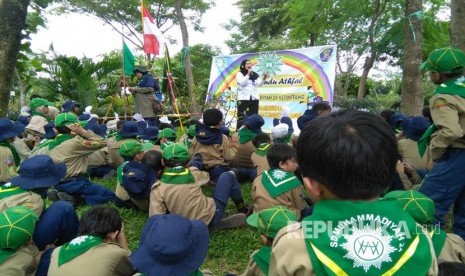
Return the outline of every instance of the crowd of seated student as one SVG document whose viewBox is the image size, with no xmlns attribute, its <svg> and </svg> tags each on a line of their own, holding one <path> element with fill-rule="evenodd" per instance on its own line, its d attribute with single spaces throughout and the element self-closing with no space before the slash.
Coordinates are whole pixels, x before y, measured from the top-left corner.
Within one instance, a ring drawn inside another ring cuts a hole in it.
<svg viewBox="0 0 465 276">
<path fill-rule="evenodd" d="M 190 120 L 185 134 L 178 139 L 175 128 L 166 122 L 153 126 L 142 120 L 135 122 L 116 119 L 103 124 L 90 114 L 79 115 L 79 103 L 69 100 L 63 104 L 62 113 L 54 112 L 50 102 L 37 96 L 30 101 L 30 113 L 23 112 L 16 123 L 0 117 L 0 275 L 212 275 L 210 271 L 200 269 L 207 255 L 211 231 L 241 227 L 247 224 L 258 229 L 264 246 L 252 253 L 243 275 L 410 275 L 458 275 L 464 271 L 465 253 L 462 204 L 463 188 L 462 165 L 465 104 L 465 79 L 462 75 L 465 64 L 465 54 L 458 49 L 444 48 L 432 52 L 421 68 L 430 71 L 430 79 L 439 86 L 424 115 L 411 117 L 386 109 L 378 115 L 356 110 L 343 110 L 332 112 L 329 103 L 317 102 L 297 120 L 298 134 L 290 116 L 275 119 L 269 134 L 263 132 L 264 120 L 258 113 L 243 117 L 243 127 L 233 134 L 224 124 L 222 111 L 212 108 L 204 111 L 201 120 Z M 136 209 L 148 213 L 139 244 L 133 253 L 129 250 L 124 224 L 117 208 Z M 444 225 L 444 216 L 454 202 L 454 234 L 435 227 Z M 89 179 L 89 174 L 96 178 L 115 179 L 115 192 Z M 251 202 L 245 202 L 240 185 L 251 185 Z M 74 208 L 84 204 L 92 206 L 79 219 Z M 382 244 L 383 250 L 366 249 L 373 239 Z M 236 209 L 235 214 L 225 214 L 230 198 Z M 203 187 L 212 190 L 211 196 L 206 195 Z M 105 203 L 113 203 L 118 208 L 110 207 Z"/>
</svg>

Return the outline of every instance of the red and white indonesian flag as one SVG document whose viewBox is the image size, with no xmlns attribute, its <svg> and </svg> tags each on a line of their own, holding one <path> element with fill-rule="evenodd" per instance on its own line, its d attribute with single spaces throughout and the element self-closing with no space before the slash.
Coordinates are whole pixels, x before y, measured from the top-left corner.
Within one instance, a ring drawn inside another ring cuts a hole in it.
<svg viewBox="0 0 465 276">
<path fill-rule="evenodd" d="M 147 54 L 159 55 L 163 55 L 164 53 L 165 42 L 166 42 L 164 37 L 154 22 L 153 18 L 150 15 L 146 8 L 142 4 L 142 20 L 143 26 L 144 48 L 144 52 Z"/>
</svg>

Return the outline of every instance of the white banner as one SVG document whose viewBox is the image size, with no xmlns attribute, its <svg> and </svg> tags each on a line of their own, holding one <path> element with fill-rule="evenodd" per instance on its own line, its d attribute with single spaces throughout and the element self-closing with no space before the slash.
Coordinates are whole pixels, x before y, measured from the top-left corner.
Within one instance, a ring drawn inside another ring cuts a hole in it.
<svg viewBox="0 0 465 276">
<path fill-rule="evenodd" d="M 261 75 L 266 71 L 270 75 L 262 87 L 256 87 L 259 94 L 259 114 L 266 120 L 262 131 L 269 132 L 273 126 L 273 118 L 280 118 L 283 110 L 287 108 L 294 123 L 294 129 L 298 131 L 296 120 L 307 109 L 317 102 L 326 101 L 332 106 L 336 65 L 337 45 L 328 45 L 309 48 L 233 55 L 225 56 L 215 56 L 213 59 L 206 102 L 208 106 L 220 108 L 225 114 L 225 122 L 228 127 L 235 130 L 236 120 L 236 103 L 238 86 L 235 78 L 242 60 L 249 59 L 254 66 L 254 70 Z"/>
</svg>

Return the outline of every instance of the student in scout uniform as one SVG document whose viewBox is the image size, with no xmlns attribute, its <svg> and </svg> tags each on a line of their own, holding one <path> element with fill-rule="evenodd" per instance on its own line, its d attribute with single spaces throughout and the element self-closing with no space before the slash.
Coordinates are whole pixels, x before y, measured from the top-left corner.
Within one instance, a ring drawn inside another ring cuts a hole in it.
<svg viewBox="0 0 465 276">
<path fill-rule="evenodd" d="M 39 253 L 37 247 L 33 244 L 32 239 L 36 223 L 38 219 L 36 215 L 28 208 L 20 206 L 17 206 L 6 209 L 0 213 L 0 275 L 29 276 L 35 275 L 36 265 L 35 259 Z"/>
<path fill-rule="evenodd" d="M 284 143 L 289 144 L 290 140 L 288 140 L 288 136 L 290 139 L 289 130 L 289 126 L 286 124 L 282 123 L 275 126 L 271 129 L 271 136 L 273 143 Z"/>
<path fill-rule="evenodd" d="M 200 267 L 203 263 L 207 255 L 209 244 L 209 232 L 207 227 L 201 220 L 190 220 L 181 216 L 173 214 L 167 214 L 165 215 L 155 215 L 149 218 L 143 229 L 142 234 L 138 248 L 133 252 L 130 258 L 132 263 L 137 270 L 147 276 L 168 275 L 214 275 L 207 271 L 200 271 Z"/>
<path fill-rule="evenodd" d="M 426 174 L 427 164 L 427 157 L 425 154 L 422 158 L 419 154 L 418 149 L 417 142 L 430 125 L 427 118 L 420 116 L 414 116 L 416 117 L 408 118 L 402 122 L 402 133 L 398 141 L 398 149 L 399 153 L 402 157 L 402 160 L 412 166 L 424 176 Z"/>
<path fill-rule="evenodd" d="M 292 145 L 293 143 L 291 142 L 297 138 L 294 134 L 294 131 L 292 119 L 288 116 L 284 116 L 280 119 L 274 118 L 273 121 L 273 126 L 276 127 L 277 125 L 284 124 L 288 126 L 288 131 L 286 136 L 281 138 L 282 139 L 284 139 L 280 141 Z"/>
<path fill-rule="evenodd" d="M 296 214 L 283 206 L 276 206 L 251 215 L 247 218 L 247 222 L 249 225 L 258 229 L 264 246 L 252 253 L 249 262 L 245 271 L 242 275 L 245 276 L 253 276 L 268 275 L 271 250 L 274 238 L 281 229 L 298 221 Z"/>
<path fill-rule="evenodd" d="M 48 245 L 60 245 L 74 238 L 77 234 L 77 229 L 79 225 L 79 220 L 72 206 L 68 202 L 62 201 L 58 201 L 45 208 L 45 203 L 41 195 L 44 195 L 46 190 L 60 181 L 66 173 L 66 166 L 62 163 L 55 164 L 49 156 L 43 155 L 38 155 L 24 161 L 21 165 L 18 171 L 19 175 L 11 179 L 11 183 L 8 183 L 0 187 L 0 211 L 15 206 L 24 206 L 33 211 L 40 219 L 37 224 L 33 239 L 38 248 L 42 250 Z"/>
<path fill-rule="evenodd" d="M 191 154 L 199 153 L 202 157 L 204 169 L 209 172 L 210 178 L 212 182 L 216 182 L 218 178 L 222 173 L 230 170 L 229 164 L 228 162 L 233 159 L 237 151 L 236 143 L 230 141 L 228 137 L 221 132 L 221 128 L 223 123 L 223 115 L 221 111 L 217 109 L 208 109 L 203 112 L 203 123 L 196 126 L 196 135 L 192 142 L 192 146 L 190 149 Z"/>
<path fill-rule="evenodd" d="M 20 124 L 16 124 L 7 118 L 0 118 L 0 186 L 9 181 L 13 177 L 17 175 L 16 170 L 20 163 L 21 162 L 20 157 L 12 143 L 15 139 L 16 136 L 23 132 L 24 126 Z"/>
<path fill-rule="evenodd" d="M 97 206 L 90 209 L 83 214 L 80 221 L 79 236 L 62 246 L 45 251 L 42 257 L 39 267 L 42 274 L 45 270 L 48 276 L 63 275 L 71 276 L 84 275 L 133 275 L 135 271 L 129 259 L 130 251 L 129 251 L 122 221 L 120 216 L 116 209 L 109 207 L 101 206 Z"/>
<path fill-rule="evenodd" d="M 434 165 L 426 177 L 419 191 L 433 200 L 436 208 L 435 217 L 440 225 L 445 226 L 444 217 L 448 212 L 450 207 L 454 203 L 454 217 L 453 228 L 454 232 L 465 239 L 465 171 L 463 167 L 465 160 L 465 142 L 464 138 L 465 128 L 465 78 L 463 74 L 465 63 L 465 53 L 459 49 L 449 48 L 441 48 L 433 51 L 422 65 L 421 69 L 430 71 L 430 79 L 434 84 L 438 85 L 429 104 L 433 121 L 433 126 L 429 128 L 419 142 L 419 151 L 425 152 L 426 144 L 421 142 L 430 139 L 429 148 Z"/>
<path fill-rule="evenodd" d="M 253 181 L 256 176 L 256 170 L 251 159 L 251 155 L 256 150 L 251 140 L 257 135 L 262 133 L 261 127 L 264 125 L 264 121 L 262 117 L 258 114 L 254 114 L 250 116 L 245 116 L 244 122 L 244 126 L 239 130 L 238 134 L 239 140 L 239 144 L 236 155 L 231 161 L 231 167 L 239 170 L 235 170 L 236 176 L 240 182 L 245 181 Z"/>
<path fill-rule="evenodd" d="M 116 172 L 111 155 L 109 151 L 108 146 L 106 146 L 96 151 L 95 151 L 88 156 L 88 167 L 87 172 L 90 177 L 95 177 L 104 179 L 110 179 L 114 176 Z M 93 123 L 89 127 L 89 123 L 87 129 L 90 130 L 104 139 L 106 138 L 107 128 L 104 124 Z"/>
<path fill-rule="evenodd" d="M 51 120 L 48 114 L 50 110 L 49 111 L 49 106 L 52 106 L 53 104 L 42 98 L 34 98 L 29 102 L 29 106 L 31 111 L 31 119 L 29 125 L 32 121 L 33 123 L 40 126 L 40 128 L 38 132 L 43 133 L 45 133 L 43 126 L 47 124 L 49 120 Z"/>
<path fill-rule="evenodd" d="M 149 207 L 149 201 L 151 188 L 158 178 L 155 170 L 145 164 L 141 163 L 145 154 L 143 144 L 139 142 L 130 140 L 123 143 L 120 147 L 120 155 L 127 161 L 119 167 L 117 171 L 117 180 L 116 193 L 117 197 L 126 202 L 130 201 L 137 206 L 137 208 L 144 211 L 148 211 Z M 161 165 L 161 153 L 158 153 L 159 162 Z"/>
<path fill-rule="evenodd" d="M 187 129 L 185 133 L 179 138 L 178 143 L 179 143 L 189 148 L 192 146 L 192 141 L 193 139 L 196 135 L 196 126 L 202 123 L 198 120 L 194 119 L 187 121 Z"/>
<path fill-rule="evenodd" d="M 432 244 L 427 231 L 423 230 L 395 201 L 377 201 L 378 197 L 387 189 L 394 176 L 397 159 L 397 150 L 396 139 L 390 127 L 379 117 L 370 113 L 352 110 L 343 110 L 315 119 L 308 124 L 299 136 L 297 147 L 297 157 L 305 188 L 315 203 L 312 214 L 299 223 L 283 228 L 275 238 L 271 252 L 269 275 L 436 275 L 437 271 L 437 262 Z"/>
<path fill-rule="evenodd" d="M 411 190 L 412 191 L 393 191 L 386 194 L 382 200 L 396 200 L 403 210 L 409 214 L 419 224 L 428 229 L 436 255 L 438 263 L 447 262 L 456 262 L 465 263 L 465 241 L 460 236 L 451 233 L 447 233 L 443 230 L 433 226 L 435 209 L 434 202 L 420 192 Z"/>
<path fill-rule="evenodd" d="M 205 224 L 217 229 L 238 227 L 245 224 L 246 215 L 250 214 L 252 208 L 245 204 L 241 193 L 240 186 L 232 172 L 226 172 L 221 175 L 218 180 L 221 185 L 216 185 L 213 194 L 212 198 L 205 196 L 202 191 L 201 186 L 206 184 L 209 180 L 208 174 L 199 170 L 202 165 L 201 157 L 197 154 L 190 163 L 188 149 L 177 142 L 166 147 L 163 152 L 163 163 L 166 166 L 160 181 L 153 186 L 150 196 L 150 203 L 149 216 L 168 213 L 181 215 L 191 219 L 198 219 L 204 222 Z M 227 218 L 223 218 L 226 206 L 230 197 L 232 199 L 239 213 Z M 186 165 L 191 166 L 186 169 Z"/>
<path fill-rule="evenodd" d="M 158 127 L 154 126 L 149 126 L 143 130 L 140 136 L 140 139 L 145 143 L 150 143 L 154 145 L 158 139 L 159 130 Z"/>
<path fill-rule="evenodd" d="M 257 171 L 257 177 L 261 176 L 262 172 L 266 170 L 270 169 L 267 158 L 266 157 L 268 151 L 271 145 L 271 140 L 268 134 L 263 133 L 258 135 L 252 140 L 252 141 L 256 150 L 253 154 L 252 153 L 251 159 Z"/>
<path fill-rule="evenodd" d="M 119 148 L 122 142 L 129 139 L 138 140 L 137 137 L 140 133 L 135 122 L 129 121 L 118 121 L 117 124 L 118 132 L 110 138 L 108 140 L 107 145 L 112 159 L 115 167 L 117 168 L 124 163 L 124 159 L 119 155 Z"/>
<path fill-rule="evenodd" d="M 194 124 L 190 126 L 189 126 L 185 134 L 181 136 L 181 137 L 178 142 L 179 143 L 185 146 L 186 146 L 189 150 L 192 145 L 192 141 L 193 139 L 196 135 L 196 125 Z"/>
<path fill-rule="evenodd" d="M 87 171 L 88 155 L 97 150 L 103 148 L 106 144 L 101 137 L 95 134 L 91 131 L 84 130 L 77 122 L 77 117 L 71 113 L 60 113 L 55 120 L 55 127 L 59 135 L 52 141 L 46 145 L 49 154 L 55 162 L 62 162 L 66 164 L 67 171 L 63 179 L 55 186 L 57 193 L 61 192 L 63 196 L 71 196 L 67 197 L 72 204 L 77 204 L 82 196 L 88 205 L 102 204 L 111 201 L 118 204 L 119 201 L 115 194 L 107 188 L 91 182 L 86 175 Z M 50 191 L 51 198 L 56 199 L 52 194 L 56 191 Z"/>
<path fill-rule="evenodd" d="M 166 146 L 176 142 L 176 135 L 175 131 L 171 128 L 168 127 L 161 130 L 158 135 L 158 142 L 153 148 L 152 146 L 152 150 L 157 150 L 161 152 L 163 151 Z"/>
<path fill-rule="evenodd" d="M 302 184 L 298 178 L 293 175 L 297 168 L 296 155 L 296 150 L 292 147 L 283 143 L 278 143 L 271 146 L 267 154 L 267 158 L 270 169 L 262 173 L 261 177 L 257 177 L 252 184 L 252 196 L 254 203 L 254 211 L 257 212 L 279 205 L 285 206 L 295 213 L 298 218 L 301 219 L 301 213 L 307 208 L 303 197 Z"/>
<path fill-rule="evenodd" d="M 75 114 L 77 116 L 79 116 L 80 112 L 80 108 L 81 104 L 80 103 L 70 99 L 67 99 L 62 105 L 62 112 L 64 113 L 71 112 Z"/>
</svg>

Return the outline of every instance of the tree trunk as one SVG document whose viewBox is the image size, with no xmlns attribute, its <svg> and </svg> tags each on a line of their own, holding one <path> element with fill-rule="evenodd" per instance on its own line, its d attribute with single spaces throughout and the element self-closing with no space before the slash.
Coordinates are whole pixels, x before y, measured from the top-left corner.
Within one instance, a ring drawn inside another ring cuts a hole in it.
<svg viewBox="0 0 465 276">
<path fill-rule="evenodd" d="M 365 60 L 363 68 L 363 72 L 360 81 L 357 97 L 357 99 L 362 99 L 364 96 L 368 75 L 374 64 L 374 62 L 377 57 L 377 46 L 374 38 L 375 36 L 375 26 L 381 14 L 383 13 L 386 6 L 387 0 L 382 3 L 381 4 L 381 0 L 376 0 L 374 3 L 373 13 L 368 31 L 369 37 L 368 37 L 370 48 L 369 56 Z"/>
<path fill-rule="evenodd" d="M 369 55 L 365 60 L 365 62 L 363 67 L 363 71 L 360 80 L 360 82 L 357 97 L 357 99 L 361 99 L 364 98 L 365 91 L 366 87 L 366 83 L 368 78 L 368 75 L 374 64 L 374 63 L 376 56 L 376 52 L 373 48 Z"/>
<path fill-rule="evenodd" d="M 192 66 L 190 57 L 190 53 L 187 51 L 185 58 L 185 68 L 187 85 L 188 93 L 190 100 L 190 113 L 198 115 L 200 112 L 195 93 L 194 92 L 194 82 L 192 70 Z M 181 0 L 176 0 L 176 10 L 177 16 L 180 24 L 182 35 L 183 45 L 184 49 L 189 47 L 188 38 L 188 32 L 187 28 L 182 11 L 181 4 Z"/>
<path fill-rule="evenodd" d="M 465 0 L 451 0 L 451 45 L 465 51 Z"/>
<path fill-rule="evenodd" d="M 401 97 L 401 111 L 406 114 L 411 115 L 420 115 L 423 107 L 424 94 L 422 84 L 422 76 L 419 67 L 422 62 L 422 19 L 414 16 L 405 19 L 404 26 L 404 36 L 405 40 L 404 44 L 403 73 Z M 406 0 L 405 12 L 406 16 L 422 10 L 422 0 Z"/>
<path fill-rule="evenodd" d="M 21 32 L 25 26 L 25 22 L 27 13 L 27 8 L 29 4 L 30 0 L 0 0 L 0 18 L 2 18 L 2 22 L 0 25 L 0 117 L 6 116 L 8 109 L 9 97 L 10 91 L 14 78 L 14 73 L 21 40 Z"/>
</svg>

